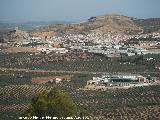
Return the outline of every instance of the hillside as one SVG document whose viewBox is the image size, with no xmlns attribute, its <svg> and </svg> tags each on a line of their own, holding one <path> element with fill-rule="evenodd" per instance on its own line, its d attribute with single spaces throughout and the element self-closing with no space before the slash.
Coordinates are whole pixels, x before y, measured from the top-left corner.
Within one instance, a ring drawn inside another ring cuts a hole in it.
<svg viewBox="0 0 160 120">
<path fill-rule="evenodd" d="M 110 31 L 115 32 L 113 33 L 126 34 L 131 34 L 138 33 L 142 31 L 142 29 L 139 25 L 135 24 L 135 23 L 130 17 L 119 15 L 106 15 L 102 16 L 98 16 L 94 18 L 88 20 L 92 22 L 93 20 L 93 24 L 101 24 L 101 27 L 97 29 L 91 30 L 94 32 L 105 32 L 103 33 Z"/>
<path fill-rule="evenodd" d="M 89 18 L 88 21 L 83 22 L 79 23 L 69 24 L 63 24 L 51 25 L 43 27 L 37 30 L 36 32 L 43 31 L 41 32 L 46 32 L 53 31 L 57 33 L 58 34 L 76 33 L 87 34 L 87 33 L 96 32 L 103 32 L 101 33 L 111 32 L 121 34 L 136 34 L 142 31 L 142 27 L 129 17 L 118 15 L 104 15 L 102 16 L 98 16 Z"/>
<path fill-rule="evenodd" d="M 71 23 L 55 24 L 49 23 L 51 24 L 46 24 L 43 26 L 36 27 L 32 26 L 35 29 L 30 30 L 29 29 L 27 33 L 22 32 L 19 34 L 12 32 L 8 32 L 4 35 L 1 34 L 4 34 L 3 30 L 0 31 L 0 40 L 3 41 L 4 41 L 3 39 L 4 37 L 5 41 L 14 39 L 22 39 L 27 37 L 28 36 L 38 36 L 44 38 L 47 36 L 50 37 L 56 35 L 60 36 L 66 34 L 81 34 L 100 33 L 105 33 L 110 32 L 114 34 L 115 36 L 116 34 L 123 35 L 133 35 L 141 33 L 148 33 L 160 31 L 160 18 L 140 19 L 138 19 L 121 15 L 115 15 L 112 14 L 108 15 L 103 15 L 94 17 L 90 17 L 87 21 L 85 21 L 78 23 Z"/>
<path fill-rule="evenodd" d="M 159 31 L 160 33 L 160 18 L 151 18 L 147 19 L 138 19 L 133 21 L 135 22 L 143 28 L 145 34 L 146 33 L 147 33 Z"/>
</svg>

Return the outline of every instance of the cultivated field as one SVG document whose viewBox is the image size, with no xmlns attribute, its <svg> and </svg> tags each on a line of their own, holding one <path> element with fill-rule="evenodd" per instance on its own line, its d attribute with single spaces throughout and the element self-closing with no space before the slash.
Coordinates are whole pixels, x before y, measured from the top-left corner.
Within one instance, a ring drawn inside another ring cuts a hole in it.
<svg viewBox="0 0 160 120">
<path fill-rule="evenodd" d="M 55 54 L 45 55 L 36 55 L 28 53 L 20 53 L 16 54 L 1 54 L 0 57 L 0 68 L 1 66 L 0 75 L 0 120 L 17 120 L 20 115 L 27 109 L 28 105 L 34 94 L 48 90 L 49 90 L 55 85 L 64 90 L 68 92 L 76 104 L 78 108 L 82 108 L 88 111 L 90 115 L 97 117 L 101 117 L 101 119 L 116 120 L 144 120 L 158 120 L 160 117 L 160 86 L 151 86 L 145 87 L 131 88 L 127 90 L 122 89 L 118 89 L 102 91 L 90 91 L 76 90 L 82 88 L 86 85 L 87 80 L 91 80 L 93 76 L 100 76 L 105 73 L 114 73 L 121 72 L 138 73 L 143 75 L 147 75 L 149 74 L 153 77 L 160 78 L 159 70 L 155 67 L 159 64 L 160 56 L 158 55 L 153 55 L 143 56 L 143 59 L 139 58 L 140 57 L 135 58 L 123 57 L 123 59 L 109 59 L 103 56 L 95 55 L 83 55 L 80 53 L 74 53 L 74 57 L 70 58 L 69 54 L 65 56 L 65 55 L 56 56 Z M 64 75 L 71 76 L 71 81 L 63 81 L 57 84 L 53 83 L 37 84 L 32 82 L 33 79 L 40 80 L 40 82 L 42 78 L 50 78 L 50 76 L 66 76 Z M 146 59 L 152 57 L 155 59 L 148 62 Z"/>
</svg>

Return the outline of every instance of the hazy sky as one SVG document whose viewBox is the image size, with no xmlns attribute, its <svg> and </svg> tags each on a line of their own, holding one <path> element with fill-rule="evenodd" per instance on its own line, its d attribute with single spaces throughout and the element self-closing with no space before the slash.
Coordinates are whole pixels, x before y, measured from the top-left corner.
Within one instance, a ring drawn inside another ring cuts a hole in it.
<svg viewBox="0 0 160 120">
<path fill-rule="evenodd" d="M 51 21 L 55 20 L 68 21 L 79 21 L 87 19 L 91 16 L 101 15 L 111 13 L 125 15 L 140 18 L 160 17 L 160 0 L 0 0 L 0 21 Z"/>
</svg>

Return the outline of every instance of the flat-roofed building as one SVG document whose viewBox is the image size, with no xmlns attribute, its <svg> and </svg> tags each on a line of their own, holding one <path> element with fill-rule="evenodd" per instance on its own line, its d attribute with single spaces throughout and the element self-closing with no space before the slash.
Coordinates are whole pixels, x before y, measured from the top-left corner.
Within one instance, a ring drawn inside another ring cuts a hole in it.
<svg viewBox="0 0 160 120">
<path fill-rule="evenodd" d="M 150 80 L 149 80 L 145 77 L 141 76 L 143 75 L 135 74 L 120 74 L 118 75 L 104 75 L 101 77 L 93 77 L 93 80 L 91 80 L 87 81 L 87 86 L 86 84 L 85 88 L 90 89 L 96 90 L 100 89 L 104 89 L 102 90 L 109 88 L 126 88 L 135 87 L 142 86 L 146 86 L 151 84 Z"/>
</svg>

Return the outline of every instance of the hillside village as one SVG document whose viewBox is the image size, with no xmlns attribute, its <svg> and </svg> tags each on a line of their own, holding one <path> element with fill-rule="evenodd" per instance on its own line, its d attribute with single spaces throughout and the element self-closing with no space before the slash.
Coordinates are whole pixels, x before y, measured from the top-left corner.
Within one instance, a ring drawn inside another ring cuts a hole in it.
<svg viewBox="0 0 160 120">
<path fill-rule="evenodd" d="M 37 63 L 39 64 L 44 62 L 59 61 L 64 61 L 62 60 L 70 61 L 78 59 L 92 59 L 96 55 L 104 56 L 106 58 L 114 59 L 118 59 L 122 62 L 123 61 L 128 61 L 127 64 L 131 64 L 131 60 L 124 60 L 127 59 L 132 59 L 131 56 L 135 59 L 141 59 L 141 56 L 150 55 L 160 55 L 160 33 L 157 29 L 153 32 L 143 33 L 143 27 L 136 23 L 138 21 L 136 18 L 136 21 L 129 17 L 118 15 L 106 15 L 102 16 L 92 17 L 86 22 L 71 24 L 62 24 L 47 26 L 34 31 L 26 31 L 20 30 L 17 26 L 14 30 L 2 35 L 4 42 L 0 43 L 0 49 L 3 54 L 10 53 L 29 53 L 42 56 L 44 57 L 40 57 L 30 58 L 31 59 L 29 63 Z M 147 58 L 142 58 L 151 62 L 155 59 L 152 56 Z M 160 64 L 157 62 L 153 64 L 155 68 L 158 69 L 160 68 Z M 124 31 L 128 29 L 133 33 L 129 34 Z M 126 26 L 125 27 L 124 22 L 127 22 Z M 86 33 L 85 29 L 89 30 Z M 61 34 L 62 30 L 65 33 Z M 28 61 L 29 57 L 25 59 Z M 98 25 L 100 27 L 94 27 Z M 105 31 L 101 29 L 105 29 Z M 115 26 L 114 28 L 113 23 Z"/>
<path fill-rule="evenodd" d="M 102 16 L 98 16 L 89 18 L 88 21 L 80 23 L 72 24 L 62 24 L 47 26 L 34 31 L 21 31 L 17 26 L 14 30 L 2 35 L 3 43 L 0 44 L 1 48 L 10 47 L 32 47 L 35 51 L 44 52 L 48 53 L 52 51 L 58 53 L 65 53 L 71 50 L 75 50 L 79 51 L 103 54 L 109 56 L 119 56 L 119 54 L 124 53 L 130 56 L 137 54 L 141 54 L 154 53 L 159 54 L 158 50 L 160 46 L 160 32 L 157 31 L 145 33 L 143 27 L 146 29 L 146 26 L 142 26 L 141 20 L 138 24 L 138 20 L 126 16 L 116 15 L 104 15 Z M 147 29 L 151 24 L 153 27 L 153 22 L 149 23 Z M 130 32 L 132 33 L 126 33 L 126 31 Z"/>
<path fill-rule="evenodd" d="M 15 33 L 13 36 L 17 34 L 20 35 L 24 34 L 23 38 L 19 39 L 15 41 L 13 39 L 7 43 L 7 46 L 14 47 L 14 48 L 19 47 L 26 47 L 33 48 L 38 52 L 44 53 L 42 52 L 48 53 L 52 52 L 59 53 L 66 53 L 70 51 L 79 51 L 93 53 L 107 55 L 105 56 L 111 57 L 120 56 L 120 54 L 127 54 L 128 56 L 132 56 L 138 54 L 159 54 L 160 42 L 160 33 L 141 34 L 139 35 L 117 35 L 111 32 L 105 33 L 91 33 L 86 35 L 80 34 L 69 34 L 62 36 L 54 36 L 56 35 L 51 36 L 47 36 L 43 37 L 39 36 L 34 36 L 30 37 L 26 32 L 21 31 L 17 28 L 15 29 Z M 2 47 L 6 45 L 6 43 L 1 43 Z M 15 38 L 19 36 L 15 36 L 14 38 Z"/>
</svg>

